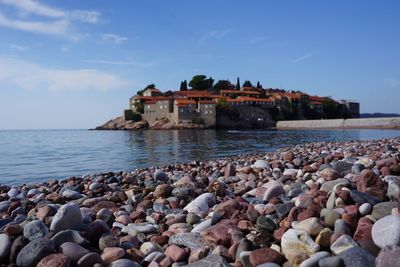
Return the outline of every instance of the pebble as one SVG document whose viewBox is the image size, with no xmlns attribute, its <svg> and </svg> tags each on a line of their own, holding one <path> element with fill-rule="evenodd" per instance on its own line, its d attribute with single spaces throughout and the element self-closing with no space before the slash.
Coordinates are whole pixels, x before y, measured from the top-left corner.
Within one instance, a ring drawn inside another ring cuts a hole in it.
<svg viewBox="0 0 400 267">
<path fill-rule="evenodd" d="M 31 241 L 35 239 L 44 237 L 48 234 L 48 230 L 44 223 L 42 221 L 38 220 L 34 220 L 25 225 L 24 228 L 23 233 L 24 237 Z"/>
<path fill-rule="evenodd" d="M 189 212 L 194 213 L 200 216 L 206 214 L 211 206 L 215 205 L 215 197 L 213 194 L 209 193 L 205 193 L 201 195 L 200 195 L 186 206 L 183 209 Z"/>
<path fill-rule="evenodd" d="M 70 266 L 70 262 L 67 256 L 66 256 L 62 254 L 50 254 L 42 259 L 36 266 L 37 267 L 68 267 Z"/>
<path fill-rule="evenodd" d="M 397 208 L 399 207 L 399 203 L 397 202 L 383 202 L 376 204 L 373 208 L 371 215 L 378 220 L 388 215 L 390 215 L 393 208 Z"/>
<path fill-rule="evenodd" d="M 73 203 L 69 203 L 69 204 L 64 205 L 58 210 L 53 219 L 50 226 L 50 230 L 56 232 L 58 232 L 62 230 L 72 229 L 73 230 L 79 230 L 82 224 L 82 215 L 80 209 L 78 205 Z"/>
<path fill-rule="evenodd" d="M 70 242 L 65 242 L 60 246 L 59 251 L 63 254 L 67 256 L 72 264 L 76 264 L 81 257 L 89 253 L 90 251 L 83 247 L 77 244 Z"/>
<path fill-rule="evenodd" d="M 383 248 L 387 246 L 396 246 L 400 245 L 400 216 L 393 215 L 389 215 L 382 218 L 376 222 L 374 224 L 372 228 L 372 237 L 374 242 L 378 247 Z"/>
<path fill-rule="evenodd" d="M 311 217 L 299 222 L 297 221 L 292 222 L 292 228 L 294 229 L 301 230 L 305 230 L 309 235 L 314 236 L 318 235 L 323 228 L 319 221 L 319 218 Z"/>
<path fill-rule="evenodd" d="M 114 261 L 107 267 L 140 267 L 142 266 L 138 263 L 128 259 L 120 259 L 115 261 Z"/>
<path fill-rule="evenodd" d="M 25 267 L 36 266 L 37 263 L 42 259 L 55 251 L 54 243 L 51 241 L 41 238 L 37 238 L 29 243 L 24 247 L 22 249 L 18 254 L 16 259 L 16 263 L 18 266 Z"/>
<path fill-rule="evenodd" d="M 358 244 L 349 236 L 345 234 L 343 234 L 330 246 L 330 250 L 336 255 L 337 255 L 346 250 L 353 247 L 358 246 Z"/>
<path fill-rule="evenodd" d="M 0 234 L 0 259 L 4 259 L 4 258 L 8 257 L 11 248 L 12 242 L 11 238 L 6 234 L 2 233 L 4 234 Z"/>
<path fill-rule="evenodd" d="M 302 230 L 289 229 L 289 230 L 284 233 L 281 240 L 281 245 L 282 251 L 286 256 L 290 251 L 294 250 L 299 253 L 305 254 L 305 255 L 309 256 L 313 254 L 318 251 L 319 251 L 320 247 L 317 243 L 315 243 L 308 233 L 306 231 Z"/>
<path fill-rule="evenodd" d="M 319 267 L 319 262 L 320 260 L 329 256 L 330 256 L 330 253 L 325 251 L 320 251 L 322 252 L 318 252 L 310 256 L 311 257 L 307 259 L 300 264 L 299 267 Z"/>
<path fill-rule="evenodd" d="M 365 250 L 361 248 L 356 246 L 348 249 L 338 255 L 343 261 L 345 266 L 358 267 L 374 267 L 375 265 L 375 258 L 372 254 Z"/>
<path fill-rule="evenodd" d="M 365 216 L 369 214 L 370 214 L 370 213 L 372 209 L 372 208 L 371 204 L 367 203 L 363 203 L 359 208 L 359 212 L 361 216 Z"/>
<path fill-rule="evenodd" d="M 384 247 L 379 253 L 375 261 L 376 267 L 380 267 L 395 266 L 399 265 L 400 259 L 400 247 L 398 246 L 387 246 L 389 247 Z"/>
</svg>

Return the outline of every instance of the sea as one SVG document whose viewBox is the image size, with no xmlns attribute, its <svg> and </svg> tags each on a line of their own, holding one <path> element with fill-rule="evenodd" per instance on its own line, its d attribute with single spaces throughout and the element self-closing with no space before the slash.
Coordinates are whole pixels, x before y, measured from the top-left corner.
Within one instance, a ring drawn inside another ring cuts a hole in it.
<svg viewBox="0 0 400 267">
<path fill-rule="evenodd" d="M 140 168 L 169 164 L 219 158 L 243 154 L 274 151 L 282 147 L 312 142 L 331 141 L 366 140 L 396 137 L 400 136 L 400 130 L 383 130 L 363 129 L 361 130 L 156 130 L 122 131 L 59 130 L 0 130 L 0 184 L 14 185 L 27 184 L 56 179 L 64 179 L 71 176 L 80 176 L 91 173 L 97 173 L 113 171 L 128 171 Z"/>
</svg>

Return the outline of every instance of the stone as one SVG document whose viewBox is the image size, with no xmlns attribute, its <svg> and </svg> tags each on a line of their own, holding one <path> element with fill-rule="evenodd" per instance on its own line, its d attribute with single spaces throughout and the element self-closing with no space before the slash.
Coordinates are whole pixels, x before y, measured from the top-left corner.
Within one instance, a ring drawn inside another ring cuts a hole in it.
<svg viewBox="0 0 400 267">
<path fill-rule="evenodd" d="M 346 250 L 353 247 L 358 246 L 356 242 L 349 236 L 345 234 L 343 234 L 330 246 L 330 250 L 336 255 L 337 255 Z"/>
<path fill-rule="evenodd" d="M 201 216 L 202 215 L 206 214 L 210 208 L 211 207 L 216 204 L 216 200 L 214 195 L 210 193 L 203 193 L 203 194 L 199 196 L 188 204 L 188 205 L 184 207 L 184 211 L 185 210 L 189 212 L 194 213 Z"/>
<path fill-rule="evenodd" d="M 75 200 L 80 198 L 83 196 L 78 192 L 73 190 L 67 189 L 63 191 L 62 194 L 63 197 L 68 199 Z"/>
<path fill-rule="evenodd" d="M 320 247 L 317 243 L 316 244 L 306 231 L 302 230 L 290 229 L 284 233 L 281 240 L 281 245 L 282 251 L 286 256 L 292 249 L 299 253 L 309 256 L 313 254 L 318 251 L 319 251 Z"/>
<path fill-rule="evenodd" d="M 336 221 L 336 220 L 340 219 L 342 215 L 340 213 L 333 209 L 325 209 L 324 211 L 324 215 L 320 217 L 323 217 L 324 221 L 328 226 L 333 227 Z M 321 213 L 322 215 L 322 210 Z"/>
<path fill-rule="evenodd" d="M 138 232 L 139 233 L 143 233 L 146 234 L 156 232 L 158 231 L 158 226 L 151 223 L 131 223 L 124 227 L 123 227 L 121 231 L 124 233 L 126 233 L 129 235 L 136 236 Z"/>
<path fill-rule="evenodd" d="M 187 267 L 231 267 L 231 266 L 223 257 L 213 254 L 209 255 L 209 256 L 202 259 L 198 261 L 188 264 Z"/>
<path fill-rule="evenodd" d="M 359 208 L 359 212 L 361 216 L 364 216 L 370 214 L 370 213 L 372 209 L 372 205 L 368 203 L 363 203 Z"/>
<path fill-rule="evenodd" d="M 353 236 L 353 239 L 357 242 L 361 241 L 362 240 L 366 240 L 371 241 L 372 239 L 372 230 L 373 222 L 367 218 L 365 216 L 358 221 L 358 224 L 355 232 Z"/>
<path fill-rule="evenodd" d="M 212 219 L 207 219 L 209 220 L 206 220 L 196 225 L 191 231 L 192 232 L 196 232 L 200 233 L 201 231 L 205 230 L 212 225 Z"/>
<path fill-rule="evenodd" d="M 364 169 L 360 174 L 357 180 L 357 191 L 367 193 L 378 198 L 379 199 L 383 199 L 385 195 L 386 191 L 386 186 L 384 182 L 369 169 Z"/>
<path fill-rule="evenodd" d="M 70 242 L 66 242 L 61 245 L 60 246 L 59 250 L 60 252 L 68 257 L 72 264 L 76 264 L 81 257 L 90 252 L 89 251 L 89 250 L 77 244 Z"/>
<path fill-rule="evenodd" d="M 322 252 L 318 252 L 310 256 L 311 257 L 307 259 L 300 264 L 299 267 L 319 267 L 319 260 L 320 260 L 329 256 L 330 256 L 330 253 L 325 251 L 320 251 Z"/>
<path fill-rule="evenodd" d="M 343 260 L 340 257 L 336 256 L 330 256 L 332 257 L 327 257 L 323 258 L 318 261 L 318 266 L 321 267 L 345 267 Z"/>
<path fill-rule="evenodd" d="M 278 252 L 270 248 L 262 248 L 251 251 L 250 254 L 249 259 L 252 266 L 257 266 L 263 263 L 267 263 L 268 262 L 272 263 L 283 264 L 285 261 L 285 257 Z"/>
<path fill-rule="evenodd" d="M 122 258 L 125 256 L 125 250 L 119 247 L 109 247 L 104 249 L 102 255 L 101 253 L 101 258 L 104 264 L 104 265 L 108 266 L 113 262 Z"/>
<path fill-rule="evenodd" d="M 15 262 L 17 257 L 17 256 L 22 249 L 23 248 L 27 245 L 29 241 L 22 236 L 18 236 L 13 242 L 11 246 L 9 260 L 10 258 L 10 262 Z"/>
<path fill-rule="evenodd" d="M 375 258 L 372 254 L 365 250 L 359 247 L 353 247 L 346 250 L 338 255 L 343 261 L 345 266 L 358 267 L 374 267 L 375 265 Z"/>
<path fill-rule="evenodd" d="M 277 228 L 277 226 L 275 222 L 271 219 L 268 217 L 263 216 L 259 216 L 257 219 L 256 223 L 257 227 L 263 231 L 272 232 Z"/>
<path fill-rule="evenodd" d="M 41 259 L 54 252 L 55 250 L 54 243 L 51 241 L 41 238 L 37 238 L 29 243 L 24 247 L 22 249 L 18 254 L 16 259 L 16 263 L 18 266 L 25 267 L 36 266 L 36 265 Z"/>
<path fill-rule="evenodd" d="M 399 207 L 399 203 L 397 202 L 383 202 L 376 204 L 373 208 L 371 215 L 378 220 L 388 215 L 390 215 L 393 208 L 397 208 Z"/>
<path fill-rule="evenodd" d="M 332 168 L 329 167 L 324 169 L 320 172 L 321 177 L 323 177 L 326 181 L 330 181 L 335 180 L 339 178 L 339 172 Z"/>
<path fill-rule="evenodd" d="M 71 242 L 75 243 L 79 245 L 85 245 L 89 243 L 89 242 L 80 235 L 78 231 L 72 230 L 63 230 L 54 235 L 51 239 L 54 243 L 55 247 L 57 248 L 62 244 L 66 242 Z"/>
<path fill-rule="evenodd" d="M 58 232 L 64 230 L 70 229 L 75 230 L 80 230 L 83 221 L 82 216 L 80 209 L 78 205 L 73 203 L 68 203 L 70 204 L 63 205 L 58 211 L 54 217 L 51 223 L 50 228 L 51 231 Z"/>
<path fill-rule="evenodd" d="M 112 234 L 110 233 L 106 233 L 102 235 L 99 240 L 99 249 L 102 250 L 103 250 L 108 247 L 115 247 L 119 246 L 119 239 Z"/>
<path fill-rule="evenodd" d="M 383 248 L 387 246 L 396 246 L 400 245 L 400 216 L 393 215 L 389 215 L 382 218 L 375 223 L 372 228 L 372 238 L 374 242 L 378 247 Z"/>
<path fill-rule="evenodd" d="M 301 221 L 293 221 L 292 224 L 292 228 L 299 230 L 305 230 L 309 235 L 314 236 L 318 235 L 319 233 L 323 228 L 319 221 L 319 218 L 312 217 Z"/>
<path fill-rule="evenodd" d="M 167 184 L 162 184 L 157 186 L 154 192 L 155 197 L 158 198 L 166 198 L 170 196 L 172 192 L 173 189 L 171 185 Z"/>
<path fill-rule="evenodd" d="M 128 259 L 121 259 L 114 261 L 107 267 L 140 267 L 143 266 L 138 263 Z"/>
<path fill-rule="evenodd" d="M 188 262 L 191 263 L 199 260 L 206 257 L 209 253 L 210 249 L 209 247 L 203 247 L 195 250 L 191 250 L 191 251 Z"/>
<path fill-rule="evenodd" d="M 42 259 L 36 266 L 37 267 L 68 267 L 70 266 L 70 262 L 67 256 L 66 256 L 62 254 L 50 254 Z"/>
<path fill-rule="evenodd" d="M 320 190 L 322 191 L 329 192 L 333 191 L 333 189 L 335 186 L 340 184 L 345 186 L 349 185 L 349 181 L 347 179 L 343 178 L 341 178 L 331 181 L 324 182 L 321 186 Z"/>
<path fill-rule="evenodd" d="M 48 230 L 44 223 L 42 221 L 38 220 L 34 220 L 25 225 L 24 228 L 23 233 L 24 237 L 31 241 L 35 239 L 44 237 L 48 234 Z"/>
<path fill-rule="evenodd" d="M 12 245 L 12 241 L 10 237 L 6 234 L 2 233 L 1 235 L 0 233 L 0 259 L 5 259 L 9 256 L 11 247 Z"/>
<path fill-rule="evenodd" d="M 234 164 L 230 163 L 229 163 L 225 166 L 224 177 L 227 178 L 228 178 L 232 176 L 235 176 L 236 172 L 236 169 Z"/>
<path fill-rule="evenodd" d="M 18 189 L 13 187 L 13 188 L 10 189 L 7 193 L 7 194 L 10 198 L 14 198 L 17 197 L 20 192 Z"/>
<path fill-rule="evenodd" d="M 341 177 L 342 177 L 351 172 L 353 165 L 352 163 L 345 161 L 336 161 L 331 163 L 333 169 L 337 171 Z"/>
<path fill-rule="evenodd" d="M 165 251 L 165 255 L 169 256 L 174 262 L 178 262 L 186 260 L 189 255 L 189 251 L 179 247 L 176 245 L 171 245 L 170 247 L 169 245 Z"/>
<path fill-rule="evenodd" d="M 155 181 L 161 181 L 165 182 L 168 181 L 168 175 L 162 171 L 158 169 L 154 172 L 154 173 L 153 177 Z"/>
<path fill-rule="evenodd" d="M 358 204 L 368 203 L 372 205 L 373 206 L 380 202 L 381 202 L 381 200 L 375 197 L 365 193 L 359 192 L 355 190 L 351 190 L 350 192 L 350 196 L 353 200 L 355 202 Z"/>
<path fill-rule="evenodd" d="M 223 220 L 217 224 L 212 226 L 205 230 L 201 232 L 201 235 L 206 242 L 208 244 L 211 246 L 222 245 L 226 247 L 230 247 L 231 243 L 231 239 L 229 233 L 231 229 L 235 229 L 236 227 L 234 223 L 228 220 Z"/>
<path fill-rule="evenodd" d="M 285 193 L 285 192 L 281 184 L 278 182 L 274 180 L 272 180 L 262 186 L 262 187 L 266 188 L 263 198 L 264 201 L 268 201 L 272 198 L 276 196 L 278 196 Z"/>
<path fill-rule="evenodd" d="M 201 237 L 200 233 L 196 233 L 192 232 L 193 233 L 182 233 L 171 236 L 168 242 L 170 245 L 174 244 L 190 248 L 192 250 L 194 250 L 202 248 L 205 246 L 205 240 Z"/>
<path fill-rule="evenodd" d="M 159 245 L 152 242 L 144 242 L 140 247 L 140 251 L 146 255 L 147 255 L 153 252 L 158 251 L 163 251 L 161 247 Z"/>
<path fill-rule="evenodd" d="M 377 267 L 397 266 L 399 264 L 400 260 L 400 247 L 398 246 L 390 246 L 382 249 L 379 253 L 375 261 L 376 267 Z"/>
<path fill-rule="evenodd" d="M 321 246 L 322 247 L 329 247 L 330 245 L 330 239 L 333 233 L 333 231 L 332 230 L 328 228 L 323 228 L 325 229 L 321 230 L 317 237 L 316 236 L 315 242 Z"/>
<path fill-rule="evenodd" d="M 103 264 L 102 258 L 101 257 L 98 253 L 92 252 L 91 252 L 84 255 L 79 259 L 77 263 L 77 267 L 91 267 L 96 264 Z"/>
<path fill-rule="evenodd" d="M 252 168 L 262 169 L 266 169 L 270 168 L 270 165 L 264 160 L 256 160 L 256 161 L 252 166 Z"/>
</svg>

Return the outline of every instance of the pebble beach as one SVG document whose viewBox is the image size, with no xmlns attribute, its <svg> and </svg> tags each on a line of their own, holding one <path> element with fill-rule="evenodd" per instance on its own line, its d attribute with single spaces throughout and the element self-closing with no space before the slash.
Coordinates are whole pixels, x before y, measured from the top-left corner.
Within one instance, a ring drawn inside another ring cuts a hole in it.
<svg viewBox="0 0 400 267">
<path fill-rule="evenodd" d="M 273 267 L 277 266 L 324 267 L 341 267 L 398 266 L 400 261 L 400 137 L 380 140 L 312 143 L 289 147 L 270 153 L 243 155 L 216 160 L 200 161 L 154 167 L 127 172 L 94 174 L 28 185 L 14 186 L 0 185 L 0 266 L 45 267 L 67 266 L 90 267 L 131 267 L 144 266 L 155 267 L 202 266 Z"/>
</svg>

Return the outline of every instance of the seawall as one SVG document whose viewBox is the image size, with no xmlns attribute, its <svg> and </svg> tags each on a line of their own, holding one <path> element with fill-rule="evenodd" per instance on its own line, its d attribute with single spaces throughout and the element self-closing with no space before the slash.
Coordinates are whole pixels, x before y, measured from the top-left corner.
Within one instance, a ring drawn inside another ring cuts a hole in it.
<svg viewBox="0 0 400 267">
<path fill-rule="evenodd" d="M 400 117 L 392 117 L 388 118 L 368 118 L 346 119 L 334 119 L 312 120 L 307 120 L 285 121 L 278 121 L 276 127 L 278 129 L 400 129 Z"/>
</svg>

